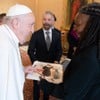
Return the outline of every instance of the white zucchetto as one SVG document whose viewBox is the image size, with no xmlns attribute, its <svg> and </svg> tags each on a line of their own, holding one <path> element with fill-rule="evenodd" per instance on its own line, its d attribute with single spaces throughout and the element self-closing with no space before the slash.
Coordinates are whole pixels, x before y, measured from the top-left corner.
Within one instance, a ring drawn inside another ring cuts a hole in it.
<svg viewBox="0 0 100 100">
<path fill-rule="evenodd" d="M 9 8 L 9 9 L 6 16 L 13 16 L 25 14 L 32 13 L 32 10 L 26 6 L 25 5 L 17 4 L 13 6 Z"/>
</svg>

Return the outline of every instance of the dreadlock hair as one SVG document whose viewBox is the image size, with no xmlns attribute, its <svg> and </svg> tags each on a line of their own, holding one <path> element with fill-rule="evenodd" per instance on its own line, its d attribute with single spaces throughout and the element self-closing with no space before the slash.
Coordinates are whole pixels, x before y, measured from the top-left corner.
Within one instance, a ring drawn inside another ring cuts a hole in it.
<svg viewBox="0 0 100 100">
<path fill-rule="evenodd" d="M 84 37 L 83 38 L 80 42 L 81 46 L 80 44 L 79 51 L 84 49 L 89 46 L 95 44 L 97 45 L 97 57 L 100 61 L 100 3 L 90 3 L 92 4 L 88 4 L 82 7 L 79 11 L 79 13 L 82 13 L 90 16 L 89 19 L 88 23 L 87 24 L 85 29 L 86 29 L 84 33 Z"/>
</svg>

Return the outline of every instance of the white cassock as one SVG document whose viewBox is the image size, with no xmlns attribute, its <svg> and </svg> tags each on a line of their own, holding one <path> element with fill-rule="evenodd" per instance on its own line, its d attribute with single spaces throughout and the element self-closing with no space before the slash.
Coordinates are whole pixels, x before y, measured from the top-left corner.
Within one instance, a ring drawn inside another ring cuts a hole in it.
<svg viewBox="0 0 100 100">
<path fill-rule="evenodd" d="M 15 35 L 10 29 L 7 25 L 1 25 L 0 28 L 0 100 L 23 100 L 23 87 L 25 79 L 24 78 L 24 70 L 22 64 L 20 55 L 19 48 L 18 44 L 19 42 L 16 36 Z"/>
</svg>

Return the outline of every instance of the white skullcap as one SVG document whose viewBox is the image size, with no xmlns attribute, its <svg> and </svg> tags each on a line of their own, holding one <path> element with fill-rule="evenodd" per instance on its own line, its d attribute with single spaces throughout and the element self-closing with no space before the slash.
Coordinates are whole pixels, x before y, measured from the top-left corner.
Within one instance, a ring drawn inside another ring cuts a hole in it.
<svg viewBox="0 0 100 100">
<path fill-rule="evenodd" d="M 17 4 L 13 6 L 9 8 L 9 9 L 6 16 L 13 16 L 25 14 L 32 13 L 32 10 L 26 6 L 25 5 Z"/>
</svg>

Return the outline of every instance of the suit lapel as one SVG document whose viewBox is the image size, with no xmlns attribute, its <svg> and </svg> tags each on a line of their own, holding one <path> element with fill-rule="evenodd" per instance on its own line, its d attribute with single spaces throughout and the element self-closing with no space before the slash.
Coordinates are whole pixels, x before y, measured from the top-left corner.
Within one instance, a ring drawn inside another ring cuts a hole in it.
<svg viewBox="0 0 100 100">
<path fill-rule="evenodd" d="M 46 43 L 43 30 L 42 30 L 41 34 L 42 32 L 41 37 L 41 39 L 44 46 L 44 49 L 45 47 L 47 51 L 51 51 L 50 50 L 51 49 L 53 44 L 55 40 L 55 32 L 56 31 L 52 30 L 52 40 L 49 50 L 47 49 Z"/>
<path fill-rule="evenodd" d="M 43 30 L 42 30 L 41 34 L 42 32 L 41 37 L 42 42 L 41 43 L 43 42 L 44 49 L 45 47 L 48 52 L 47 48 L 45 38 Z"/>
<path fill-rule="evenodd" d="M 54 30 L 52 30 L 52 41 L 50 47 L 49 52 L 50 50 L 51 49 L 54 42 L 55 41 L 55 37 Z"/>
</svg>

